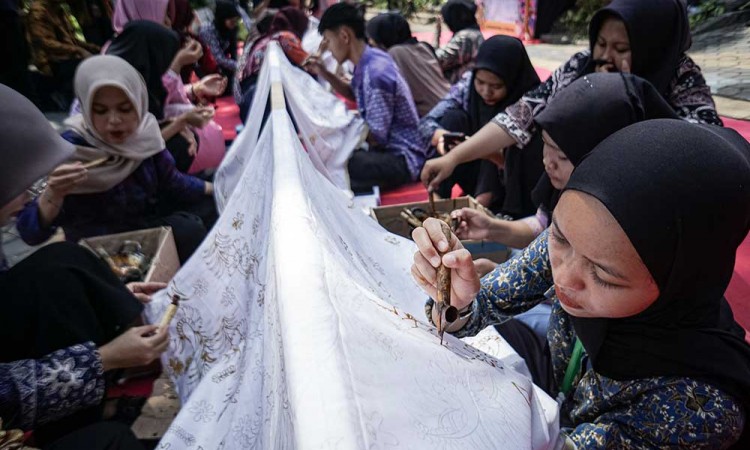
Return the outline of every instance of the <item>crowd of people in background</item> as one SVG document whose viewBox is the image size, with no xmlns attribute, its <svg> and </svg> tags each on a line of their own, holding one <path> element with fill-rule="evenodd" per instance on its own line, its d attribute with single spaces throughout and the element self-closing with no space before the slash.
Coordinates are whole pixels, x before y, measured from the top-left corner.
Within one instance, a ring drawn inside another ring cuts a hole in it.
<svg viewBox="0 0 750 450">
<path fill-rule="evenodd" d="M 346 164 L 354 194 L 423 182 L 431 196 L 449 198 L 456 186 L 496 214 L 494 218 L 468 208 L 452 212 L 459 226 L 447 241 L 433 219 L 415 231 L 414 279 L 435 299 L 437 265 L 453 268 L 453 303 L 461 315 L 448 331 L 459 336 L 472 335 L 492 324 L 525 360 L 536 384 L 562 403 L 561 422 L 567 441 L 578 448 L 746 448 L 750 397 L 750 349 L 723 296 L 734 265 L 734 252 L 750 228 L 750 144 L 723 125 L 701 71 L 686 53 L 692 41 L 683 0 L 615 0 L 595 14 L 589 25 L 589 46 L 541 81 L 520 39 L 508 36 L 483 37 L 472 0 L 448 0 L 440 9 L 441 20 L 453 34 L 445 45 L 436 47 L 415 38 L 405 17 L 390 11 L 366 20 L 361 5 L 350 3 L 216 0 L 208 15 L 197 15 L 187 0 L 33 0 L 24 12 L 16 0 L 0 1 L 0 31 L 8 58 L 0 70 L 0 131 L 5 162 L 0 170 L 0 223 L 14 221 L 21 239 L 35 246 L 61 234 L 67 242 L 47 246 L 11 269 L 0 251 L 0 287 L 4 311 L 0 324 L 4 344 L 0 359 L 0 416 L 4 427 L 34 430 L 35 443 L 43 448 L 93 448 L 91 436 L 99 436 L 98 448 L 141 449 L 129 430 L 102 422 L 104 393 L 114 371 L 153 362 L 167 347 L 166 330 L 140 323 L 142 305 L 162 284 L 123 284 L 91 254 L 72 244 L 84 238 L 165 225 L 172 228 L 180 261 L 188 261 L 217 219 L 212 180 L 229 144 L 214 119 L 216 98 L 229 97 L 240 107 L 240 120 L 246 121 L 269 45 L 276 42 L 291 63 L 336 93 L 366 122 L 368 133 Z M 507 263 L 473 260 L 457 239 L 490 240 L 519 249 Z M 39 109 L 68 112 L 61 135 L 54 132 Z M 712 256 L 702 262 L 686 257 L 698 242 Z M 51 381 L 48 374 L 57 369 L 76 374 Z M 435 321 L 432 299 L 427 304 L 428 320 Z"/>
</svg>

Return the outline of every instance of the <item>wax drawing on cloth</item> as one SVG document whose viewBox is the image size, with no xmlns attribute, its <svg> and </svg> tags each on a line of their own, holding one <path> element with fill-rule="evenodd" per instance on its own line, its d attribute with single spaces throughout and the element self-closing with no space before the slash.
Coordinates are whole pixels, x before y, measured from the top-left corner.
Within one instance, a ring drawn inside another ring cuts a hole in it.
<svg viewBox="0 0 750 450">
<path fill-rule="evenodd" d="M 161 316 L 174 293 L 183 298 L 170 330 L 170 347 L 163 360 L 182 402 L 182 408 L 158 449 L 417 449 L 545 449 L 556 434 L 541 398 L 529 380 L 499 360 L 449 335 L 441 347 L 435 328 L 426 322 L 423 308 L 426 297 L 411 279 L 409 270 L 415 249 L 414 243 L 391 234 L 356 208 L 349 208 L 349 197 L 314 163 L 313 148 L 304 149 L 288 113 L 284 107 L 274 109 L 262 125 L 249 126 L 238 138 L 216 176 L 217 196 L 223 214 L 195 256 L 178 272 L 168 289 L 156 296 L 146 311 L 152 320 Z M 258 89 L 248 123 L 262 122 L 271 86 L 285 89 L 297 73 L 273 44 L 260 75 Z M 298 125 L 303 111 L 287 98 Z"/>
</svg>

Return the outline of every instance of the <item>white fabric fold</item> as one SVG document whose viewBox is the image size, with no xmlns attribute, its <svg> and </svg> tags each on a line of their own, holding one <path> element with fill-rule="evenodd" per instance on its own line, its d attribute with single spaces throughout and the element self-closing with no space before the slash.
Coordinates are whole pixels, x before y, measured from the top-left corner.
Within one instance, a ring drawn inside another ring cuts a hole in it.
<svg viewBox="0 0 750 450">
<path fill-rule="evenodd" d="M 165 448 L 279 449 L 545 449 L 557 434 L 545 416 L 549 398 L 535 390 L 530 380 L 498 360 L 448 335 L 442 347 L 434 328 L 424 322 L 424 296 L 408 273 L 415 248 L 412 242 L 389 233 L 364 214 L 316 169 L 300 144 L 284 104 L 278 98 L 258 139 L 251 137 L 252 125 L 236 140 L 229 168 L 222 166 L 216 183 L 226 196 L 221 217 L 193 258 L 181 269 L 166 291 L 157 295 L 146 310 L 151 321 L 158 321 L 174 293 L 184 298 L 170 329 L 170 348 L 162 359 L 184 405 L 160 445 Z M 266 80 L 277 88 L 283 77 L 275 67 Z M 263 114 L 265 103 L 259 101 L 250 114 Z"/>
</svg>

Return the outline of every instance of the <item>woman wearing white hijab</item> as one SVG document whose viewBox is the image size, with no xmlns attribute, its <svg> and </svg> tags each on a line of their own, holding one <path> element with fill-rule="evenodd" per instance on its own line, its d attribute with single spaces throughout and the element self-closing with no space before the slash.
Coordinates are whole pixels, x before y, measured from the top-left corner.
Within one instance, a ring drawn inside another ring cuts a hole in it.
<svg viewBox="0 0 750 450">
<path fill-rule="evenodd" d="M 70 162 L 59 167 L 51 174 L 50 181 L 38 199 L 28 205 L 19 216 L 18 229 L 23 239 L 31 245 L 47 241 L 59 226 L 63 228 L 67 240 L 75 242 L 82 238 L 165 225 L 172 227 L 180 259 L 185 262 L 206 235 L 206 227 L 197 215 L 176 211 L 175 204 L 192 203 L 196 205 L 211 201 L 212 184 L 180 173 L 175 167 L 174 160 L 165 147 L 156 118 L 148 110 L 148 95 L 145 83 L 140 74 L 124 60 L 115 55 L 94 56 L 83 62 L 76 73 L 75 88 L 83 112 L 66 120 L 69 129 L 62 136 L 77 147 Z"/>
</svg>

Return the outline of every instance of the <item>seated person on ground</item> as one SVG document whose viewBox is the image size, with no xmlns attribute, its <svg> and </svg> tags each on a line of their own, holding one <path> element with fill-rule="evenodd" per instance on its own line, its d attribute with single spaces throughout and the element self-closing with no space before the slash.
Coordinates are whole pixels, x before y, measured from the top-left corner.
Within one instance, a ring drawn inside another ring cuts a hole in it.
<svg viewBox="0 0 750 450">
<path fill-rule="evenodd" d="M 520 40 L 507 36 L 494 36 L 480 46 L 474 69 L 468 72 L 452 87 L 450 91 L 420 122 L 420 132 L 424 139 L 429 139 L 439 155 L 446 154 L 445 135 L 450 132 L 459 133 L 465 137 L 470 137 L 485 125 L 498 113 L 521 98 L 523 93 L 538 85 L 540 81 Z M 452 175 L 439 186 L 437 193 L 444 198 L 450 198 L 453 185 L 458 184 L 465 194 L 476 196 L 479 202 L 497 212 L 516 218 L 524 217 L 534 212 L 530 193 L 542 172 L 542 140 L 537 136 L 523 151 L 514 145 L 505 149 L 504 177 L 500 176 L 498 167 L 494 162 L 476 160 L 458 166 Z"/>
<path fill-rule="evenodd" d="M 19 216 L 17 227 L 23 239 L 34 246 L 50 238 L 58 227 L 62 227 L 67 240 L 75 242 L 82 238 L 160 226 L 172 226 L 180 260 L 184 263 L 201 242 L 208 231 L 200 217 L 185 211 L 204 202 L 212 202 L 213 184 L 181 173 L 175 168 L 174 160 L 166 149 L 156 118 L 148 112 L 148 97 L 144 80 L 135 69 L 119 57 L 107 55 L 92 57 L 83 62 L 76 74 L 76 91 L 83 112 L 68 119 L 63 137 L 77 147 L 70 160 L 53 171 L 42 194 L 26 206 Z M 86 169 L 86 163 L 97 163 Z"/>
<path fill-rule="evenodd" d="M 528 245 L 549 226 L 553 210 L 573 170 L 593 148 L 610 135 L 626 126 L 640 121 L 658 118 L 679 118 L 650 83 L 634 75 L 613 73 L 594 73 L 575 81 L 565 90 L 559 93 L 536 118 L 536 126 L 540 129 L 544 143 L 544 166 L 546 172 L 538 180 L 532 194 L 537 214 L 513 221 L 490 218 L 466 207 L 453 212 L 452 216 L 460 221 L 456 234 L 461 239 L 489 240 L 520 249 Z M 488 273 L 486 267 L 481 273 Z"/>
<path fill-rule="evenodd" d="M 0 338 L 5 344 L 0 347 L 0 416 L 2 427 L 33 430 L 35 443 L 42 448 L 69 449 L 141 449 L 140 445 L 127 428 L 101 425 L 107 383 L 104 373 L 111 370 L 145 365 L 157 358 L 168 347 L 168 330 L 150 326 L 133 326 L 139 318 L 143 302 L 150 301 L 149 294 L 166 286 L 159 283 L 135 283 L 125 287 L 106 264 L 88 250 L 74 244 L 62 242 L 45 246 L 11 268 L 7 266 L 0 247 L 0 289 L 3 312 L 0 316 Z M 74 154 L 74 147 L 56 134 L 45 117 L 26 98 L 0 84 L 0 100 L 5 106 L 0 113 L 0 132 L 4 137 L 0 147 L 5 162 L 0 168 L 0 227 L 4 225 L 23 208 L 32 185 Z M 94 445 L 94 435 L 102 445 Z"/>
<path fill-rule="evenodd" d="M 679 117 L 690 122 L 721 125 L 710 91 L 699 69 L 686 53 L 692 43 L 684 0 L 614 0 L 596 13 L 589 24 L 589 49 L 576 54 L 538 87 L 528 92 L 518 101 L 496 116 L 470 139 L 461 144 L 445 156 L 427 162 L 421 175 L 422 181 L 434 189 L 461 163 L 488 157 L 499 158 L 503 148 L 513 145 L 525 146 L 535 135 L 534 117 L 546 107 L 548 101 L 578 78 L 594 72 L 630 72 L 649 81 L 670 105 Z"/>
<path fill-rule="evenodd" d="M 479 280 L 469 254 L 454 235 L 447 241 L 437 219 L 429 219 L 412 234 L 419 247 L 412 270 L 416 280 L 432 298 L 436 297 L 436 268 L 441 262 L 451 269 L 451 305 L 459 309 L 459 319 L 446 330 L 460 337 L 476 334 L 486 327 L 499 324 L 498 331 L 525 360 L 535 383 L 561 402 L 560 425 L 568 448 L 587 449 L 620 448 L 748 448 L 750 435 L 746 420 L 750 405 L 750 348 L 723 295 L 734 270 L 735 253 L 750 229 L 750 144 L 731 129 L 670 119 L 656 119 L 633 124 L 604 139 L 576 168 L 557 202 L 549 228 L 521 253 Z M 530 329 L 511 318 L 547 299 L 553 301 L 547 340 L 538 340 Z M 433 322 L 438 308 L 429 300 L 426 311 Z"/>
<path fill-rule="evenodd" d="M 207 46 L 218 66 L 219 73 L 220 73 L 229 80 L 229 92 L 232 92 L 231 87 L 237 67 L 237 60 L 238 46 L 237 37 L 239 20 L 241 16 L 234 1 L 230 0 L 217 0 L 215 6 L 214 20 L 202 25 L 199 32 L 200 40 Z"/>
<path fill-rule="evenodd" d="M 381 14 L 368 21 L 366 30 L 370 45 L 388 52 L 394 60 L 407 83 L 414 97 L 415 106 L 420 117 L 428 113 L 448 92 L 450 85 L 444 77 L 432 47 L 425 43 L 417 41 L 413 36 L 408 22 L 400 13 L 391 12 Z"/>
<path fill-rule="evenodd" d="M 449 42 L 436 50 L 436 55 L 446 79 L 452 84 L 458 82 L 464 73 L 472 69 L 480 45 L 485 41 L 476 18 L 477 5 L 471 0 L 450 0 L 441 7 L 441 18 L 453 34 Z"/>
<path fill-rule="evenodd" d="M 369 47 L 365 41 L 365 22 L 358 8 L 346 3 L 340 3 L 332 6 L 323 14 L 319 28 L 324 37 L 324 43 L 339 63 L 349 60 L 355 65 L 354 76 L 350 84 L 340 79 L 326 69 L 319 58 L 310 58 L 308 66 L 310 71 L 321 75 L 340 94 L 346 98 L 356 100 L 358 110 L 369 127 L 368 150 L 355 150 L 348 164 L 348 169 L 353 191 L 366 190 L 376 185 L 384 189 L 394 188 L 416 180 L 427 155 L 427 143 L 418 133 L 418 117 L 410 90 L 391 57 L 383 51 Z"/>
<path fill-rule="evenodd" d="M 298 8 L 290 7 L 284 7 L 278 11 L 274 17 L 269 30 L 258 39 L 247 52 L 247 56 L 242 58 L 243 65 L 238 68 L 239 93 L 240 97 L 236 99 L 240 109 L 240 117 L 244 124 L 251 107 L 260 70 L 263 64 L 268 46 L 270 42 L 277 42 L 286 56 L 292 64 L 301 67 L 304 61 L 308 58 L 308 54 L 302 49 L 301 38 L 308 28 L 308 19 L 305 13 Z"/>
<path fill-rule="evenodd" d="M 63 6 L 63 2 L 58 0 L 35 0 L 31 5 L 27 18 L 28 32 L 34 65 L 42 74 L 54 78 L 54 88 L 62 95 L 59 106 L 66 111 L 73 99 L 73 78 L 77 67 L 83 59 L 99 51 L 99 47 L 79 40 Z"/>
</svg>

